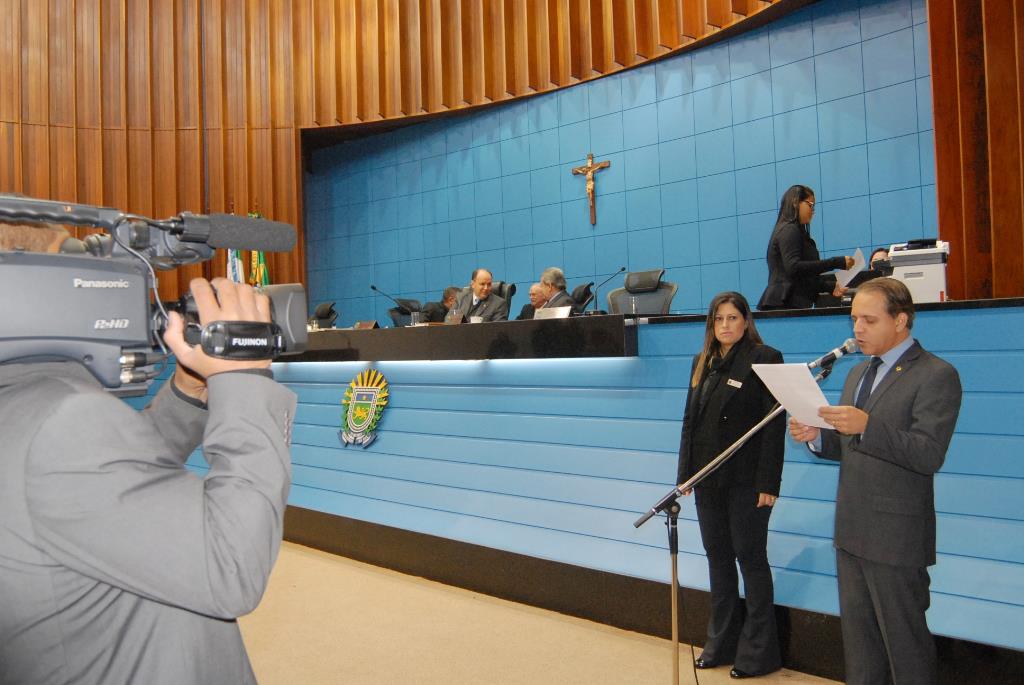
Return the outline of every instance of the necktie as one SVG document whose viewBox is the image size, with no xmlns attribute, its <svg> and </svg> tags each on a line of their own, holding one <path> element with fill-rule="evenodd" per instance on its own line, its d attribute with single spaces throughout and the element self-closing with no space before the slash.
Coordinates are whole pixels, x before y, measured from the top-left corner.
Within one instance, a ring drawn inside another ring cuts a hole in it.
<svg viewBox="0 0 1024 685">
<path fill-rule="evenodd" d="M 862 410 L 871 394 L 878 368 L 882 362 L 881 357 L 872 357 L 869 367 L 863 378 L 855 403 L 855 407 Z"/>
</svg>

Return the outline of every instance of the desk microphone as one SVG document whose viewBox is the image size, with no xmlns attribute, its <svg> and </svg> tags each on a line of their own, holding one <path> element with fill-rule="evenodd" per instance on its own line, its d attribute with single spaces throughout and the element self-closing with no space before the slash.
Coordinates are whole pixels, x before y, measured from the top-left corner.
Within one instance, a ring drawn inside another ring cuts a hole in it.
<svg viewBox="0 0 1024 685">
<path fill-rule="evenodd" d="M 399 313 L 404 314 L 412 314 L 412 308 L 407 300 L 405 304 L 387 293 L 378 288 L 374 284 L 370 284 L 370 289 L 383 295 L 395 303 L 397 306 Z"/>
<path fill-rule="evenodd" d="M 598 290 L 615 277 L 625 271 L 627 266 L 623 266 L 607 278 L 594 288 L 594 304 L 593 313 L 597 314 L 598 308 Z"/>
<path fill-rule="evenodd" d="M 849 338 L 841 346 L 835 349 L 813 361 L 808 363 L 808 368 L 813 369 L 821 367 L 828 367 L 841 357 L 858 351 L 855 338 Z"/>
</svg>

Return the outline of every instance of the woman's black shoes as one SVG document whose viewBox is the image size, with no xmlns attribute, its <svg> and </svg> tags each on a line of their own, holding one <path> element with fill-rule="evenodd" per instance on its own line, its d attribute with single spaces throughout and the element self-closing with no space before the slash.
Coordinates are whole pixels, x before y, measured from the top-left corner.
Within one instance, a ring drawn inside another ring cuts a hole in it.
<svg viewBox="0 0 1024 685">
<path fill-rule="evenodd" d="M 730 677 L 734 679 L 742 679 L 758 677 L 764 675 L 769 672 L 761 673 L 752 673 L 733 667 L 730 671 Z M 707 669 L 714 668 L 720 665 L 720 664 L 701 656 L 695 659 L 694 664 L 695 668 L 700 669 Z"/>
<path fill-rule="evenodd" d="M 777 668 L 767 671 L 755 673 L 747 672 L 734 667 L 730 671 L 730 677 L 734 679 L 740 679 L 760 677 L 774 672 L 780 669 Z"/>
</svg>

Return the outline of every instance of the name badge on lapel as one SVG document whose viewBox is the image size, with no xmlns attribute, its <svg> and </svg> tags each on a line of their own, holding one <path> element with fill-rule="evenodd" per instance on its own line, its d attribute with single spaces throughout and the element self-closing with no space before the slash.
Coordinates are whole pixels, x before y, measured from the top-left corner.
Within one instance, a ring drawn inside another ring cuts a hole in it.
<svg viewBox="0 0 1024 685">
<path fill-rule="evenodd" d="M 742 382 L 732 379 L 728 379 L 727 381 L 727 385 L 728 385 L 735 388 L 741 388 L 742 386 Z"/>
</svg>

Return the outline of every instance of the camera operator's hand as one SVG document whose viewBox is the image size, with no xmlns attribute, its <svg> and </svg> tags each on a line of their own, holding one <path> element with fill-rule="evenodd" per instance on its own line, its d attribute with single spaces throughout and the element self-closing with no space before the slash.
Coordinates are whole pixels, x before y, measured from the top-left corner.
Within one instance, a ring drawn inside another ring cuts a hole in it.
<svg viewBox="0 0 1024 685">
<path fill-rule="evenodd" d="M 224 278 L 214 279 L 212 283 L 200 278 L 191 280 L 190 288 L 198 309 L 200 322 L 203 326 L 214 321 L 248 321 L 271 322 L 270 301 L 266 295 L 259 294 L 249 285 L 235 283 Z M 205 378 L 217 373 L 247 369 L 266 369 L 271 365 L 271 360 L 230 360 L 214 358 L 205 354 L 200 347 L 187 344 L 184 339 L 184 320 L 175 312 L 171 312 L 164 339 L 177 358 L 178 366 L 175 376 L 175 383 L 180 391 L 206 402 Z"/>
</svg>

